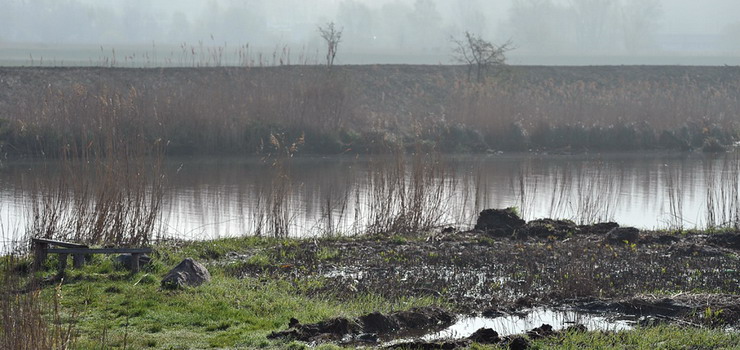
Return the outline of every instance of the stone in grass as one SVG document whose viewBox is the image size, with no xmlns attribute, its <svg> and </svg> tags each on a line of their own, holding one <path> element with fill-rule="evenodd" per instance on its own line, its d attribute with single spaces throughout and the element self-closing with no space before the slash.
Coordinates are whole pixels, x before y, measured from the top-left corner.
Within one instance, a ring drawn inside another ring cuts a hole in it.
<svg viewBox="0 0 740 350">
<path fill-rule="evenodd" d="M 114 259 L 116 265 L 123 268 L 130 268 L 132 260 L 132 254 L 121 254 Z M 139 267 L 143 267 L 151 263 L 151 258 L 144 254 L 139 255 Z"/>
<path fill-rule="evenodd" d="M 606 235 L 606 241 L 613 243 L 623 243 L 625 242 L 634 243 L 638 241 L 640 236 L 638 228 L 630 227 L 618 227 L 610 230 Z"/>
<path fill-rule="evenodd" d="M 164 289 L 174 289 L 183 288 L 187 286 L 196 287 L 211 280 L 211 276 L 208 270 L 201 264 L 190 258 L 186 258 L 180 263 L 167 273 L 161 282 L 161 287 Z"/>
</svg>

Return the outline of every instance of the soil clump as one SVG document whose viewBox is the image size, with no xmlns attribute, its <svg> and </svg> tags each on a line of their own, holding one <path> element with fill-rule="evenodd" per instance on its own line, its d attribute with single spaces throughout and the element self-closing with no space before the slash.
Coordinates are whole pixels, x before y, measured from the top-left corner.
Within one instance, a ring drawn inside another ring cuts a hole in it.
<svg viewBox="0 0 740 350">
<path fill-rule="evenodd" d="M 346 343 L 369 342 L 373 343 L 380 339 L 388 339 L 392 336 L 407 333 L 421 332 L 443 328 L 450 325 L 455 319 L 454 315 L 442 309 L 434 307 L 425 307 L 386 314 L 375 312 L 351 319 L 342 317 L 335 318 L 312 324 L 301 324 L 297 319 L 291 319 L 288 330 L 272 333 L 267 337 L 272 339 L 283 338 L 308 342 L 316 342 L 333 341 Z"/>
</svg>

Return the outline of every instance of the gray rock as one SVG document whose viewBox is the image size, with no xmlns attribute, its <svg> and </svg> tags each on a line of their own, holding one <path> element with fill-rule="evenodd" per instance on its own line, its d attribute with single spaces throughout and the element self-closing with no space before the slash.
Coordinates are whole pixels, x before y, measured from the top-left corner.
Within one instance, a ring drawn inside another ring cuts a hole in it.
<svg viewBox="0 0 740 350">
<path fill-rule="evenodd" d="M 201 264 L 190 258 L 187 258 L 180 263 L 166 274 L 161 283 L 162 288 L 167 289 L 173 289 L 182 288 L 187 286 L 196 287 L 211 280 L 211 276 L 208 270 Z"/>
<path fill-rule="evenodd" d="M 609 242 L 614 243 L 624 243 L 625 241 L 630 243 L 634 243 L 638 241 L 640 236 L 638 229 L 633 227 L 618 227 L 610 230 L 607 234 L 605 239 Z"/>
<path fill-rule="evenodd" d="M 115 264 L 124 268 L 131 268 L 132 254 L 122 254 L 117 256 L 114 260 Z M 151 258 L 145 254 L 139 255 L 139 267 L 143 267 L 151 263 Z"/>
</svg>

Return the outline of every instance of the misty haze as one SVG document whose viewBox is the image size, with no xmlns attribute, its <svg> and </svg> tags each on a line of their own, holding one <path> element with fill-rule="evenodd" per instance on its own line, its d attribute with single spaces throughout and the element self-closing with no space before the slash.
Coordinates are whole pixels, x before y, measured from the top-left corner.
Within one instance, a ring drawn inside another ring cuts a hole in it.
<svg viewBox="0 0 740 350">
<path fill-rule="evenodd" d="M 0 0 L 0 350 L 168 349 L 740 349 L 740 8 L 738 0 Z"/>
<path fill-rule="evenodd" d="M 42 60 L 59 65 L 99 64 L 101 57 L 117 58 L 117 65 L 148 66 L 192 64 L 180 59 L 184 51 L 207 48 L 223 50 L 221 64 L 239 64 L 239 48 L 250 47 L 243 54 L 271 56 L 275 51 L 289 50 L 291 63 L 318 62 L 322 43 L 316 32 L 317 26 L 333 21 L 344 29 L 343 54 L 337 59 L 340 64 L 397 63 L 450 64 L 450 38 L 466 31 L 474 32 L 494 42 L 514 41 L 516 48 L 510 55 L 511 64 L 738 64 L 740 60 L 740 22 L 735 14 L 740 12 L 740 3 L 730 0 L 691 1 L 687 0 L 507 0 L 500 1 L 412 0 L 364 1 L 360 0 L 192 1 L 135 1 L 43 0 L 33 1 L 5 0 L 0 15 L 0 61 L 15 65 L 37 64 Z"/>
</svg>

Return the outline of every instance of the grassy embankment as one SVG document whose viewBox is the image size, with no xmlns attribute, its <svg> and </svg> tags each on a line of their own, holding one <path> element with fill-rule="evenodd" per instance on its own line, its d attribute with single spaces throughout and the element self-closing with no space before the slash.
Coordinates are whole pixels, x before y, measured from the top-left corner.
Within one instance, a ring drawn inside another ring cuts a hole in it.
<svg viewBox="0 0 740 350">
<path fill-rule="evenodd" d="M 410 298 L 391 301 L 376 296 L 359 294 L 353 298 L 340 300 L 307 295 L 306 291 L 312 288 L 311 283 L 295 281 L 288 279 L 252 278 L 237 278 L 226 273 L 230 264 L 212 260 L 208 267 L 213 277 L 213 282 L 197 288 L 178 291 L 166 291 L 158 289 L 161 276 L 184 257 L 191 256 L 203 260 L 205 256 L 275 245 L 289 247 L 296 242 L 252 238 L 193 243 L 182 247 L 170 247 L 158 249 L 154 257 L 155 263 L 134 276 L 122 269 L 118 269 L 110 259 L 98 257 L 91 264 L 80 270 L 70 270 L 58 289 L 53 285 L 45 287 L 35 302 L 53 302 L 53 295 L 59 292 L 58 309 L 45 309 L 53 314 L 58 311 L 62 323 L 71 323 L 75 349 L 124 348 L 200 348 L 241 346 L 245 348 L 264 347 L 285 347 L 286 342 L 270 342 L 264 338 L 270 331 L 283 328 L 291 317 L 312 322 L 339 315 L 357 315 L 377 310 L 405 309 L 413 306 L 440 303 L 430 298 Z M 278 257 L 258 255 L 243 263 L 264 267 L 271 266 Z M 55 264 L 54 258 L 49 260 L 49 267 Z M 10 333 L 3 336 L 23 336 Z M 43 275 L 51 275 L 55 271 L 49 271 Z"/>
<path fill-rule="evenodd" d="M 161 140 L 170 154 L 268 154 L 270 135 L 284 135 L 287 140 L 305 136 L 304 152 L 330 154 L 347 152 L 374 153 L 421 144 L 442 152 L 526 151 L 533 150 L 577 151 L 582 150 L 611 151 L 658 149 L 719 149 L 738 140 L 738 69 L 733 67 L 509 67 L 506 72 L 479 84 L 466 81 L 464 66 L 354 66 L 327 68 L 312 66 L 287 66 L 256 68 L 181 68 L 153 69 L 69 68 L 3 68 L 4 85 L 0 85 L 0 144 L 4 153 L 53 155 L 64 142 L 86 145 L 99 133 L 114 127 L 125 139 Z M 116 122 L 99 118 L 99 109 L 116 108 Z"/>
</svg>

